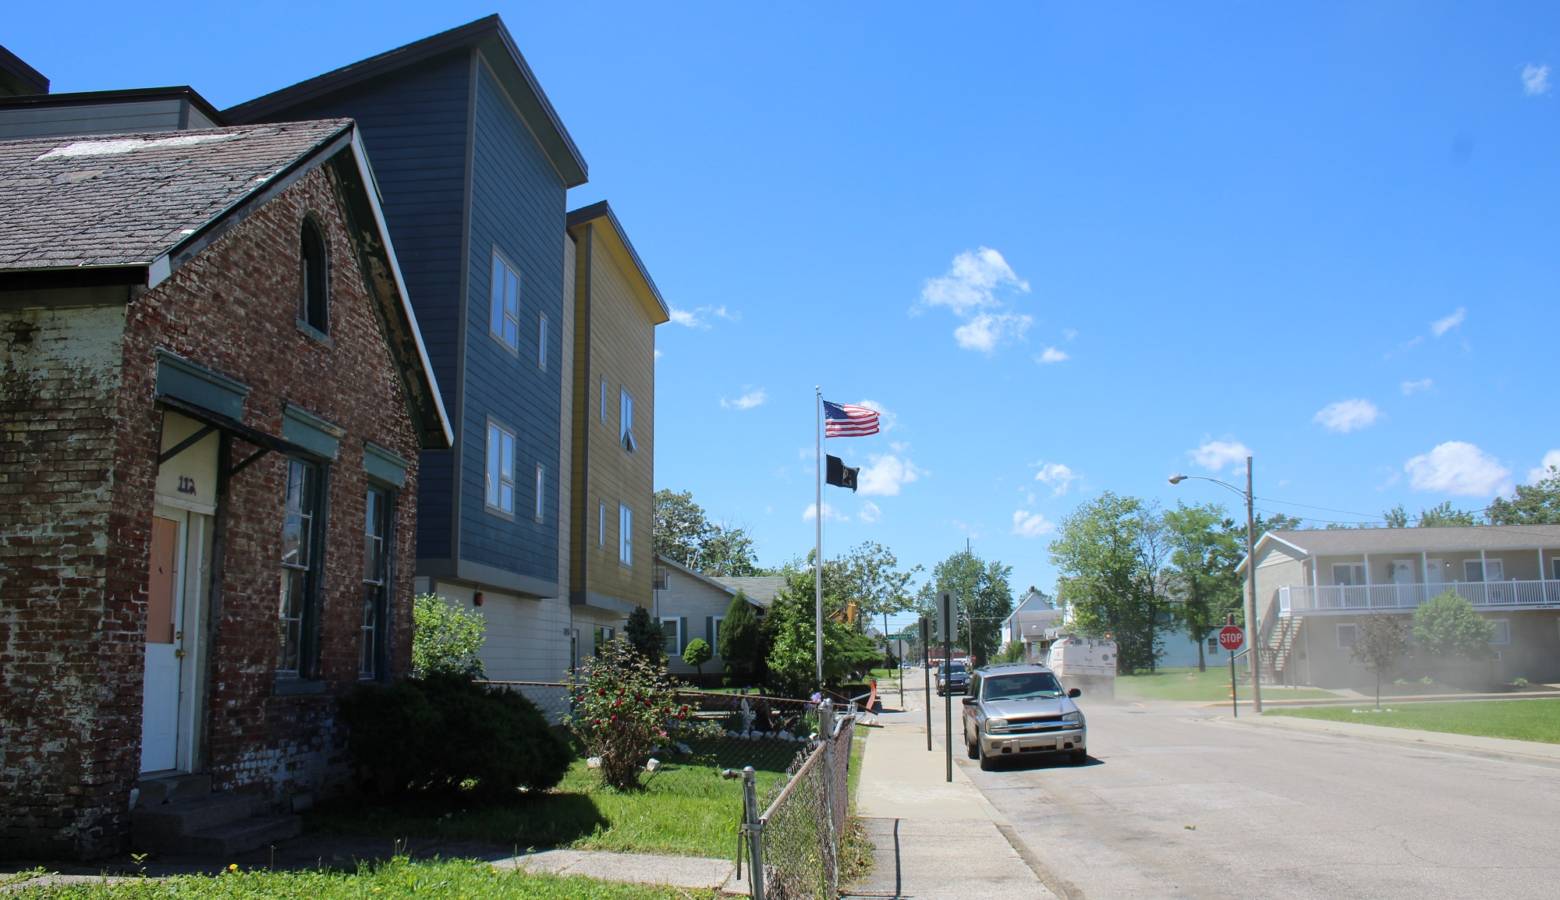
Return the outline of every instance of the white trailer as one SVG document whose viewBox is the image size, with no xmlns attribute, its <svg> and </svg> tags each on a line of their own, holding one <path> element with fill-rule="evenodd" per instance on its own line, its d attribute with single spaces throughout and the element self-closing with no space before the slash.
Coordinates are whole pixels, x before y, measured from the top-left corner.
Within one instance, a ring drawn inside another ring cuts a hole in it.
<svg viewBox="0 0 1560 900">
<path fill-rule="evenodd" d="M 1114 699 L 1114 682 L 1117 666 L 1117 645 L 1113 640 L 1106 638 L 1091 638 L 1068 634 L 1059 634 L 1051 644 L 1047 655 L 1046 664 L 1067 688 L 1078 687 L 1088 697 Z"/>
</svg>

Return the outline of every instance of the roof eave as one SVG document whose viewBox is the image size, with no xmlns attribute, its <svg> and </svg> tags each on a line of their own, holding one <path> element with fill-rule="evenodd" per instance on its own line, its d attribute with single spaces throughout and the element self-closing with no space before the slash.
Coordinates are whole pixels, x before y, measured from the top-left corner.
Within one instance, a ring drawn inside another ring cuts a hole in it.
<svg viewBox="0 0 1560 900">
<path fill-rule="evenodd" d="M 669 307 L 608 201 L 603 200 L 569 212 L 566 217 L 566 228 L 571 231 L 591 222 L 601 220 L 607 223 L 615 240 L 620 244 L 621 248 L 632 264 L 641 283 L 641 288 L 652 301 L 660 315 L 652 315 L 652 324 L 659 325 L 671 320 Z"/>
</svg>

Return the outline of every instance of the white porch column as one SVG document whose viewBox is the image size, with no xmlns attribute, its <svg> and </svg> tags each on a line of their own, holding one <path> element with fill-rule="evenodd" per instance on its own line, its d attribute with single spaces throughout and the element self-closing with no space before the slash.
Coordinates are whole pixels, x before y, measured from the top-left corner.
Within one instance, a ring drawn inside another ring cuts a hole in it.
<svg viewBox="0 0 1560 900">
<path fill-rule="evenodd" d="M 1484 605 L 1488 605 L 1489 598 L 1488 589 L 1488 576 L 1486 552 L 1482 547 L 1480 551 L 1481 573 L 1481 592 L 1483 599 Z"/>
<path fill-rule="evenodd" d="M 1429 597 L 1428 559 L 1426 551 L 1421 551 L 1421 582 L 1419 602 L 1422 604 L 1428 601 Z"/>
</svg>

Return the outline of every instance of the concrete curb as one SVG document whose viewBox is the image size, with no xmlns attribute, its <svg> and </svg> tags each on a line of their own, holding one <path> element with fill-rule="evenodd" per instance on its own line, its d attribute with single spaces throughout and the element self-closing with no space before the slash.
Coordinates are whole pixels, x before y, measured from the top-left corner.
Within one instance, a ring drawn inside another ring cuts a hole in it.
<svg viewBox="0 0 1560 900">
<path fill-rule="evenodd" d="M 1529 691 L 1519 692 L 1464 694 L 1383 695 L 1381 699 L 1383 703 L 1453 702 L 1495 700 L 1504 701 L 1560 698 L 1560 691 Z M 1364 703 L 1375 704 L 1374 695 L 1340 696 L 1333 698 L 1290 699 L 1280 698 L 1270 698 L 1265 695 L 1262 702 L 1265 707 L 1356 706 Z M 1226 700 L 1217 702 L 1195 701 L 1203 708 L 1227 708 L 1231 704 Z M 1250 707 L 1250 699 L 1239 699 L 1239 705 L 1243 708 Z"/>
<path fill-rule="evenodd" d="M 1237 719 L 1218 719 L 1223 723 L 1273 728 L 1405 746 L 1446 750 L 1471 755 L 1560 767 L 1560 746 L 1546 743 L 1435 732 L 1389 726 L 1289 717 L 1250 716 Z"/>
</svg>

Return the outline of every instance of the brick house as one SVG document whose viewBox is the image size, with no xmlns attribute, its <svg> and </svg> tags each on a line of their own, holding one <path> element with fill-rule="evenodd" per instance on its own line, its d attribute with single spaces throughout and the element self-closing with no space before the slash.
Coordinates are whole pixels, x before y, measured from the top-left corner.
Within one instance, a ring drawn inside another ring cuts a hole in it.
<svg viewBox="0 0 1560 900">
<path fill-rule="evenodd" d="M 0 854 L 92 857 L 138 846 L 232 852 L 293 832 L 296 818 L 279 814 L 331 789 L 344 769 L 343 732 L 334 725 L 336 697 L 362 681 L 389 678 L 408 669 L 418 456 L 450 446 L 450 431 L 354 124 L 341 119 L 160 133 L 56 137 L 0 142 Z"/>
</svg>

